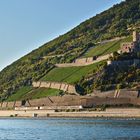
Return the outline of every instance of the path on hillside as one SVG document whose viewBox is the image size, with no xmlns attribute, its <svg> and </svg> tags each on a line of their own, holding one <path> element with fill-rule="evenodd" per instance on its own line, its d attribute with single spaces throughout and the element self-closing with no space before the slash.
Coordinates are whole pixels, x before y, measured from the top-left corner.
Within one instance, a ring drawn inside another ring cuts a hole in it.
<svg viewBox="0 0 140 140">
<path fill-rule="evenodd" d="M 97 45 L 102 44 L 103 44 L 115 41 L 119 41 L 126 38 L 125 36 L 123 37 L 117 37 L 109 40 L 105 40 L 97 43 L 96 45 L 99 44 Z"/>
<path fill-rule="evenodd" d="M 114 55 L 112 54 L 113 53 L 102 56 L 99 57 L 95 60 L 92 59 L 91 61 L 87 62 L 87 60 L 92 58 L 92 57 L 77 59 L 79 60 L 72 63 L 67 63 L 55 64 L 56 67 L 61 67 L 59 68 L 68 67 L 73 67 L 86 66 L 96 63 L 100 62 L 104 60 L 106 60 L 110 58 L 110 56 Z M 81 63 L 80 61 L 81 59 Z"/>
<path fill-rule="evenodd" d="M 100 62 L 104 60 L 106 60 L 111 56 L 112 56 L 113 53 L 107 54 L 108 55 L 103 55 L 105 51 L 109 50 L 109 49 L 121 40 L 127 37 L 117 37 L 109 40 L 105 40 L 97 43 L 96 45 L 99 44 L 103 44 L 115 41 L 117 41 L 117 42 L 110 46 L 110 47 L 100 54 L 99 58 L 98 56 L 96 60 L 93 59 L 93 57 L 81 58 L 81 56 L 74 61 L 75 62 L 69 63 L 59 63 L 54 65 L 57 67 L 61 67 L 59 68 L 68 67 L 73 67 L 86 66 L 96 63 Z M 64 56 L 64 54 L 57 54 L 59 55 L 45 56 L 43 57 L 44 59 L 50 57 L 54 57 L 58 56 L 56 57 Z M 94 48 L 92 47 L 90 48 L 88 49 L 90 50 L 92 48 Z M 104 56 L 101 56 L 102 55 Z"/>
</svg>

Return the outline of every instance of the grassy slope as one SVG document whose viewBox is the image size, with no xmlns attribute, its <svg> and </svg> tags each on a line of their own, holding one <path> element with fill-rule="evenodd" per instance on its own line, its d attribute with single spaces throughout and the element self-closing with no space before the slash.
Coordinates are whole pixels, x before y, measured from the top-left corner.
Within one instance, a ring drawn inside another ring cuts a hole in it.
<svg viewBox="0 0 140 140">
<path fill-rule="evenodd" d="M 97 69 L 97 66 L 101 63 L 96 63 L 98 64 L 93 64 L 88 66 L 80 67 L 61 68 L 56 68 L 52 70 L 45 76 L 40 80 L 48 81 L 52 81 L 65 82 L 73 84 L 78 81 L 84 76 L 96 69 Z M 11 101 L 29 99 L 34 99 L 41 98 L 49 96 L 57 96 L 62 91 L 55 89 L 50 89 L 42 88 L 34 89 L 33 87 L 27 86 L 21 88 L 13 94 L 7 99 L 7 101 Z"/>
<path fill-rule="evenodd" d="M 40 80 L 48 81 L 65 82 L 73 84 L 78 81 L 84 76 L 96 69 L 98 64 L 94 64 L 87 66 L 83 67 L 79 67 L 61 68 L 56 68 L 52 70 L 45 76 Z M 21 88 L 7 99 L 7 101 L 21 100 L 26 99 L 33 99 L 40 98 L 48 96 L 52 96 L 59 95 L 60 91 L 55 89 L 44 89 L 46 88 L 33 89 L 32 87 L 26 86 L 28 87 L 23 87 Z M 83 57 L 88 57 L 98 55 L 103 55 L 116 51 L 120 48 L 120 44 L 123 42 L 128 42 L 132 40 L 132 37 L 127 37 L 129 38 L 123 39 L 120 41 L 114 41 L 107 43 L 103 45 L 99 45 L 87 52 Z"/>
<path fill-rule="evenodd" d="M 20 89 L 10 96 L 9 97 L 7 100 L 8 101 L 12 101 L 22 99 L 23 95 L 24 95 L 31 91 L 32 89 L 32 87 L 28 86 L 24 86 L 26 87 L 21 87 Z"/>
<path fill-rule="evenodd" d="M 15 101 L 27 99 L 36 99 L 45 97 L 50 96 L 55 96 L 60 95 L 58 94 L 62 91 L 56 89 L 52 89 L 40 88 L 34 89 L 31 87 L 23 87 L 21 88 L 16 92 L 10 96 L 9 97 L 7 100 L 8 101 Z"/>
<path fill-rule="evenodd" d="M 95 47 L 86 52 L 82 57 L 87 57 L 96 56 L 105 55 L 116 51 L 120 49 L 121 43 L 125 42 L 129 42 L 132 41 L 132 36 L 128 37 L 124 39 L 118 41 L 114 41 L 100 45 L 98 45 Z"/>
<path fill-rule="evenodd" d="M 55 96 L 60 95 L 58 94 L 62 91 L 56 89 L 52 89 L 42 88 L 39 88 L 35 89 L 31 92 L 23 96 L 25 100 L 26 99 L 36 99 L 45 97 L 50 96 Z"/>
<path fill-rule="evenodd" d="M 101 62 L 99 63 L 93 64 L 88 66 L 80 67 L 76 67 L 60 68 L 56 68 L 51 71 L 45 76 L 40 80 L 47 81 L 51 81 L 62 82 L 66 82 L 72 84 L 73 84 L 81 79 L 81 78 L 89 73 L 90 73 L 96 69 L 97 69 L 97 66 L 101 63 L 103 62 Z"/>
<path fill-rule="evenodd" d="M 51 71 L 45 76 L 40 80 L 48 81 L 65 82 L 73 84 L 74 83 L 78 81 L 84 76 L 88 73 L 92 72 L 92 71 L 97 68 L 95 67 L 99 64 L 93 64 L 93 65 L 82 67 L 78 67 L 62 68 L 56 68 Z M 120 47 L 121 43 L 125 42 L 129 42 L 132 41 L 132 36 L 128 37 L 124 39 L 118 41 L 114 41 L 101 45 L 96 46 L 95 48 L 91 49 L 86 53 L 85 52 L 85 56 L 84 54 L 83 57 L 87 57 L 99 55 L 103 55 L 111 53 L 116 51 L 120 49 Z"/>
<path fill-rule="evenodd" d="M 7 66 L 4 70 L 0 72 L 0 99 L 3 99 L 12 93 L 15 92 L 16 87 L 21 87 L 26 84 L 27 84 L 31 81 L 37 80 L 48 72 L 52 66 L 50 63 L 51 61 L 54 65 L 55 61 L 53 60 L 42 60 L 41 58 L 48 55 L 53 54 L 53 55 L 69 53 L 67 54 L 72 54 L 72 56 L 68 55 L 57 61 L 61 62 L 63 59 L 63 62 L 67 62 L 72 59 L 79 56 L 84 49 L 88 46 L 94 46 L 90 44 L 93 44 L 101 40 L 104 40 L 114 38 L 114 37 L 130 35 L 132 33 L 126 30 L 126 29 L 131 26 L 133 27 L 140 24 L 140 1 L 138 0 L 128 0 L 125 2 L 123 2 L 114 6 L 108 10 L 105 11 L 100 14 L 98 14 L 94 17 L 89 19 L 82 23 L 81 24 L 65 34 L 60 36 L 57 38 L 43 45 L 39 48 L 33 51 L 27 55 L 15 62 L 9 66 Z"/>
</svg>

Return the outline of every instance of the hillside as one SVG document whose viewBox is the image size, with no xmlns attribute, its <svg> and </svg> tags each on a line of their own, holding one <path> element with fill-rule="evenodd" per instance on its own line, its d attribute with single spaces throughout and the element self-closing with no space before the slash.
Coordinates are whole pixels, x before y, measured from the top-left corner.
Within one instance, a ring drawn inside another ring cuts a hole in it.
<svg viewBox="0 0 140 140">
<path fill-rule="evenodd" d="M 40 88 L 36 89 L 31 87 L 32 86 L 26 86 L 22 87 L 10 96 L 8 97 L 7 101 L 16 101 L 23 100 L 32 99 L 36 99 L 45 97 L 50 96 L 56 96 L 62 93 L 60 92 L 62 91 L 60 91 L 56 89 L 52 89 Z"/>
<path fill-rule="evenodd" d="M 55 68 L 42 78 L 41 80 L 45 81 L 49 81 L 64 82 L 72 84 L 75 84 L 83 77 L 96 70 L 98 65 L 100 65 L 103 63 L 97 63 L 87 66 L 75 67 L 59 68 Z"/>
<path fill-rule="evenodd" d="M 84 58 L 85 57 L 100 56 L 112 53 L 118 51 L 120 49 L 121 43 L 125 42 L 129 42 L 132 41 L 132 36 L 128 36 L 130 37 L 126 37 L 126 38 L 115 41 L 113 41 L 97 45 L 96 47 L 91 48 L 85 53 L 84 54 L 82 57 Z"/>
<path fill-rule="evenodd" d="M 135 27 L 140 24 L 140 0 L 127 0 L 119 4 L 115 5 L 111 8 L 93 17 L 82 23 L 67 33 L 43 45 L 37 49 L 33 51 L 27 55 L 21 58 L 9 66 L 4 69 L 0 72 L 0 96 L 1 100 L 5 99 L 17 91 L 22 87 L 27 86 L 31 86 L 31 82 L 43 79 L 50 80 L 49 75 L 54 72 L 58 72 L 57 68 L 54 69 L 54 64 L 59 63 L 64 63 L 71 62 L 75 59 L 79 57 L 85 57 L 97 55 L 102 55 L 116 51 L 119 47 L 120 41 L 114 42 L 110 42 L 110 44 L 96 45 L 100 41 L 112 39 L 116 37 L 128 37 L 132 34 L 131 30 L 126 30 L 129 28 Z M 75 80 L 70 76 L 66 81 L 74 83 L 80 81 L 83 76 L 88 72 L 89 68 L 87 67 L 80 71 L 82 74 L 79 73 L 80 77 Z M 51 56 L 54 55 L 61 55 L 58 57 L 49 57 L 45 59 L 42 57 Z M 64 71 L 74 71 L 80 68 L 72 68 L 72 70 L 61 70 Z M 61 80 L 58 75 L 58 81 L 62 81 Z M 67 76 L 68 74 L 64 76 L 65 80 Z M 75 78 L 78 75 L 74 75 Z M 93 66 L 88 66 L 91 67 Z"/>
</svg>

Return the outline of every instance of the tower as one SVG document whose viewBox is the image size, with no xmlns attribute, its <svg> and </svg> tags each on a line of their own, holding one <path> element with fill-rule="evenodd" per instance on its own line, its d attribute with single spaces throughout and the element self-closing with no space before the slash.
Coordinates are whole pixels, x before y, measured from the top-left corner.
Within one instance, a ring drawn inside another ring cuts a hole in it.
<svg viewBox="0 0 140 140">
<path fill-rule="evenodd" d="M 137 42 L 139 37 L 137 31 L 133 31 L 133 42 Z"/>
</svg>

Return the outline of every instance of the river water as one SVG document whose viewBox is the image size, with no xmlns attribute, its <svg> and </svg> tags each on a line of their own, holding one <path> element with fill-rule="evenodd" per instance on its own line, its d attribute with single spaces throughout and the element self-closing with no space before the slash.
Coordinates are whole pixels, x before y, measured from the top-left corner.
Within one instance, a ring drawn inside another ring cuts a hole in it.
<svg viewBox="0 0 140 140">
<path fill-rule="evenodd" d="M 140 138 L 140 119 L 84 119 L 69 119 L 71 118 L 66 119 L 62 118 L 60 119 L 56 118 L 36 119 L 27 119 L 1 118 L 0 121 L 0 140 L 139 140 Z"/>
</svg>

